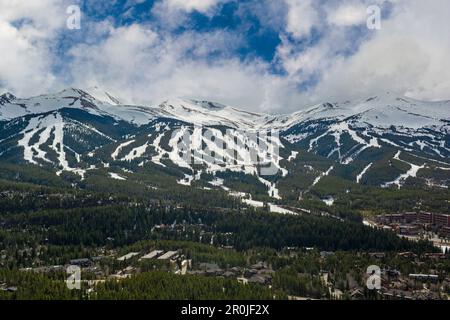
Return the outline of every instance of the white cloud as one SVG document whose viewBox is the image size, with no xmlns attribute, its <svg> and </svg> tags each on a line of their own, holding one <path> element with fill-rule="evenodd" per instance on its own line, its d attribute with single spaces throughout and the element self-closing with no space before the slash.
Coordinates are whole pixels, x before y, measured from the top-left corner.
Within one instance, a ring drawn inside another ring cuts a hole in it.
<svg viewBox="0 0 450 320">
<path fill-rule="evenodd" d="M 49 73 L 50 65 L 47 49 L 38 44 L 34 44 L 17 29 L 13 27 L 9 24 L 4 22 L 0 22 L 0 52 L 2 52 L 2 56 L 0 60 L 0 82 L 6 87 L 18 94 L 31 94 L 36 93 L 40 90 L 47 90 L 52 84 L 54 77 Z"/>
<path fill-rule="evenodd" d="M 236 57 L 236 50 L 246 46 L 245 34 L 223 30 L 205 32 L 187 31 L 177 35 L 170 32 L 170 25 L 177 26 L 186 21 L 187 13 L 196 10 L 211 16 L 220 1 L 183 1 L 167 0 L 156 5 L 152 11 L 159 14 L 160 21 L 121 27 L 116 27 L 108 19 L 100 22 L 84 21 L 90 26 L 82 29 L 84 44 L 73 43 L 68 52 L 73 61 L 64 66 L 63 72 L 54 74 L 54 65 L 59 62 L 53 53 L 58 44 L 58 30 L 64 27 L 66 16 L 60 0 L 24 1 L 0 0 L 0 50 L 2 54 L 0 61 L 0 85 L 19 95 L 30 95 L 53 90 L 58 86 L 101 87 L 135 103 L 153 103 L 173 96 L 209 99 L 257 111 L 285 112 L 306 107 L 317 102 L 342 100 L 357 96 L 368 96 L 379 91 L 393 91 L 419 98 L 433 100 L 450 98 L 450 39 L 446 33 L 450 28 L 450 3 L 445 0 L 426 2 L 419 0 L 392 0 L 392 11 L 382 22 L 382 29 L 378 31 L 364 30 L 364 16 L 360 15 L 362 9 L 373 2 L 380 3 L 384 0 L 332 0 L 322 7 L 319 2 L 310 0 L 285 0 L 260 9 L 257 15 L 262 23 L 275 24 L 281 39 L 274 62 L 265 62 L 255 58 Z M 310 39 L 313 27 L 320 33 L 320 38 Z M 274 66 L 287 72 L 280 74 L 271 73 Z M 265 21 L 264 10 L 276 10 L 276 15 L 268 13 Z"/>
<path fill-rule="evenodd" d="M 188 26 L 189 22 L 188 15 L 195 11 L 199 12 L 207 16 L 213 16 L 218 8 L 218 4 L 224 2 L 233 0 L 160 0 L 153 5 L 152 10 L 152 14 L 158 21 L 159 27 L 168 30 L 175 29 L 180 26 Z"/>
<path fill-rule="evenodd" d="M 450 38 L 446 36 L 446 30 L 450 30 L 450 21 L 447 16 L 450 11 L 450 2 L 443 0 L 425 2 L 418 0 L 399 0 L 395 2 L 389 17 L 383 20 L 381 30 L 375 31 L 361 30 L 367 34 L 355 49 L 354 34 L 347 28 L 358 25 L 364 29 L 364 18 L 359 14 L 369 3 L 363 0 L 338 2 L 328 8 L 326 20 L 314 25 L 323 33 L 321 39 L 306 47 L 301 48 L 285 36 L 277 51 L 277 60 L 286 71 L 291 82 L 300 83 L 312 78 L 316 80 L 316 84 L 297 95 L 297 106 L 289 105 L 294 109 L 307 105 L 328 100 L 339 101 L 354 97 L 364 97 L 383 91 L 391 91 L 420 99 L 431 100 L 450 99 Z M 288 14 L 285 21 L 289 22 L 291 18 Z M 292 32 L 288 26 L 285 32 Z"/>
<path fill-rule="evenodd" d="M 369 95 L 378 91 L 393 91 L 421 99 L 437 100 L 450 98 L 450 60 L 446 57 L 450 56 L 450 38 L 444 35 L 446 30 L 450 30 L 450 21 L 447 16 L 450 11 L 450 2 L 443 0 L 437 0 L 432 3 L 417 0 L 411 1 L 398 2 L 392 13 L 391 18 L 382 22 L 382 29 L 362 44 L 356 53 L 348 57 L 332 56 L 327 58 L 334 63 L 331 67 L 319 71 L 324 75 L 322 80 L 312 94 L 316 97 L 322 99 L 326 97 L 344 98 L 356 95 Z"/>
<path fill-rule="evenodd" d="M 46 0 L 32 1 L 10 0 L 0 0 L 0 19 L 9 23 L 20 20 L 27 19 L 28 21 L 24 24 L 39 31 L 40 37 L 47 37 L 52 36 L 55 29 L 59 27 L 65 18 L 64 6 L 60 6 L 63 1 L 59 0 Z"/>
<path fill-rule="evenodd" d="M 274 78 L 266 73 L 267 65 L 256 60 L 244 62 L 223 53 L 238 45 L 241 40 L 235 35 L 220 31 L 202 34 L 194 33 L 187 33 L 177 36 L 162 36 L 157 34 L 148 27 L 136 25 L 114 29 L 106 40 L 94 46 L 81 45 L 72 49 L 73 60 L 71 72 L 75 78 L 75 85 L 83 87 L 100 86 L 131 102 L 138 103 L 155 103 L 170 97 L 183 97 L 209 99 L 242 106 L 259 106 L 263 104 L 265 97 L 260 91 Z M 206 59 L 211 54 L 216 54 L 213 59 Z"/>
<path fill-rule="evenodd" d="M 339 5 L 337 8 L 333 8 L 329 10 L 327 15 L 328 23 L 332 25 L 343 26 L 349 26 L 361 24 L 366 22 L 367 18 L 366 9 L 367 11 L 367 6 L 360 2 L 356 1 L 352 1 L 352 2 Z"/>
<path fill-rule="evenodd" d="M 204 33 L 189 32 L 176 36 L 165 33 L 157 33 L 148 26 L 138 25 L 114 29 L 107 40 L 92 46 L 77 46 L 72 52 L 75 60 L 70 69 L 78 86 L 101 86 L 135 102 L 152 103 L 174 96 L 207 99 L 218 101 L 257 111 L 284 111 L 295 110 L 328 100 L 336 101 L 358 96 L 368 96 L 379 91 L 394 91 L 420 98 L 433 99 L 447 98 L 450 86 L 450 67 L 445 57 L 449 55 L 449 39 L 442 39 L 442 34 L 435 31 L 449 30 L 450 25 L 443 12 L 437 14 L 433 8 L 416 1 L 398 2 L 388 20 L 383 21 L 381 31 L 371 31 L 352 55 L 342 53 L 355 50 L 354 37 L 346 28 L 361 23 L 361 18 L 345 18 L 339 14 L 331 19 L 328 10 L 325 20 L 315 20 L 319 16 L 312 13 L 307 26 L 296 30 L 286 22 L 286 34 L 296 37 L 305 37 L 313 25 L 323 34 L 320 40 L 300 49 L 297 43 L 282 35 L 282 42 L 277 51 L 277 62 L 287 71 L 287 75 L 274 75 L 269 72 L 270 64 L 255 59 L 242 61 L 232 55 L 245 39 L 231 33 L 223 31 Z M 338 3 L 336 12 L 346 12 L 350 4 L 356 7 L 358 2 Z M 318 83 L 300 91 L 298 86 L 312 78 Z M 293 21 L 292 13 L 286 12 L 286 21 Z M 213 59 L 206 58 L 213 53 L 218 55 Z"/>
<path fill-rule="evenodd" d="M 61 6 L 61 1 L 53 0 L 30 1 L 10 0 L 0 0 L 0 51 L 2 55 L 0 62 L 0 85 L 19 95 L 35 94 L 47 90 L 53 85 L 55 78 L 52 72 L 52 43 L 58 28 L 64 25 L 65 19 L 65 12 Z"/>
<path fill-rule="evenodd" d="M 127 9 L 136 5 L 138 5 L 143 3 L 147 0 L 129 0 L 125 3 L 124 8 L 126 8 Z"/>
<path fill-rule="evenodd" d="M 190 12 L 195 10 L 201 12 L 206 12 L 212 7 L 218 4 L 222 0 L 163 0 L 167 5 L 169 8 L 174 9 L 179 9 L 184 10 Z"/>
<path fill-rule="evenodd" d="M 306 36 L 308 36 L 314 26 L 320 23 L 319 15 L 316 9 L 313 4 L 315 2 L 312 0 L 284 0 L 288 7 L 288 11 L 286 25 L 286 31 L 291 34 L 296 38 L 300 38 Z"/>
</svg>

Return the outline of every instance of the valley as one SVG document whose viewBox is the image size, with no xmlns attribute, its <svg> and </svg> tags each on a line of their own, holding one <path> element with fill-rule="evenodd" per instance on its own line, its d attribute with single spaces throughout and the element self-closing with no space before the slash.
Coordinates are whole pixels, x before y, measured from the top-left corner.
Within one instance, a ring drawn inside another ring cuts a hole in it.
<svg viewBox="0 0 450 320">
<path fill-rule="evenodd" d="M 406 226 L 365 226 L 370 221 L 393 214 L 429 212 L 439 217 L 448 215 L 450 169 L 449 102 L 423 102 L 387 93 L 352 102 L 324 103 L 287 115 L 259 114 L 212 102 L 181 99 L 170 99 L 154 106 L 131 106 L 97 88 L 84 90 L 71 88 L 57 93 L 28 98 L 5 94 L 0 97 L 0 295 L 4 299 L 48 298 L 81 299 L 383 299 L 406 297 L 413 299 L 447 299 L 449 292 L 449 257 L 425 237 L 413 241 L 399 236 Z M 382 266 L 385 286 L 376 293 L 365 288 L 366 268 L 373 264 Z M 81 268 L 82 290 L 69 291 L 65 286 L 66 268 L 74 263 Z M 418 278 L 414 274 L 430 274 L 433 282 Z M 448 237 L 442 232 L 439 241 L 446 244 Z M 164 253 L 171 254 L 172 259 L 158 259 Z M 160 252 L 147 259 L 152 252 Z"/>
</svg>

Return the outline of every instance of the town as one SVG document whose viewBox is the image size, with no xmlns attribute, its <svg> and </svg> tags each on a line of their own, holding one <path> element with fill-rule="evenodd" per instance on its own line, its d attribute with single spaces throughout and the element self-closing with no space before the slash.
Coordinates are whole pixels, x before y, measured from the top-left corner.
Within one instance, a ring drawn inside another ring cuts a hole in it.
<svg viewBox="0 0 450 320">
<path fill-rule="evenodd" d="M 392 231 L 403 237 L 413 240 L 425 239 L 433 242 L 436 246 L 441 248 L 443 252 L 450 249 L 450 214 L 436 213 L 421 211 L 419 212 L 408 212 L 392 214 L 380 215 L 376 216 L 373 220 L 366 220 L 365 222 L 370 225 L 385 230 Z"/>
<path fill-rule="evenodd" d="M 114 282 L 120 283 L 144 273 L 159 271 L 183 277 L 201 277 L 229 279 L 243 285 L 258 286 L 270 289 L 284 289 L 290 300 L 342 299 L 359 300 L 370 298 L 385 299 L 422 300 L 447 299 L 450 288 L 449 265 L 448 252 L 417 254 L 413 252 L 382 252 L 354 253 L 335 251 L 320 251 L 314 248 L 304 247 L 287 247 L 280 250 L 254 249 L 243 252 L 236 251 L 234 247 L 229 245 L 215 245 L 214 238 L 231 238 L 232 234 L 224 234 L 216 233 L 199 221 L 193 224 L 175 222 L 171 224 L 159 224 L 152 227 L 152 233 L 157 237 L 184 238 L 195 230 L 201 230 L 198 244 L 193 245 L 183 241 L 160 240 L 154 241 L 142 241 L 131 246 L 117 249 L 104 247 L 91 252 L 91 256 L 72 259 L 61 265 L 20 269 L 21 272 L 37 274 L 65 274 L 68 266 L 78 266 L 82 271 L 82 281 L 88 297 L 94 296 L 99 285 Z M 389 225 L 395 232 L 404 233 L 404 224 L 420 225 L 427 215 L 401 214 L 376 217 L 377 227 L 384 228 Z M 381 287 L 375 291 L 367 290 L 366 283 L 368 277 L 365 268 L 370 265 L 376 265 L 381 267 Z M 426 220 L 424 225 L 435 231 L 433 221 L 441 225 L 442 216 L 431 216 L 431 220 Z M 19 288 L 0 282 L 0 290 L 12 294 Z"/>
</svg>

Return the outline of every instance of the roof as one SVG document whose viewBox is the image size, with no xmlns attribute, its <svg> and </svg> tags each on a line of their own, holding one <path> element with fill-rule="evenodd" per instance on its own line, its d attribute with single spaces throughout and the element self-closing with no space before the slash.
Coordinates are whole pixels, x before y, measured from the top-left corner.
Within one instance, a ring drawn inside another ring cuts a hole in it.
<svg viewBox="0 0 450 320">
<path fill-rule="evenodd" d="M 146 255 L 144 255 L 144 256 L 140 258 L 143 259 L 152 259 L 164 252 L 163 250 L 155 250 L 151 252 Z"/>
<path fill-rule="evenodd" d="M 201 269 L 205 269 L 210 271 L 212 270 L 216 271 L 221 269 L 220 268 L 219 265 L 218 265 L 214 263 L 200 263 L 199 266 Z"/>
<path fill-rule="evenodd" d="M 74 259 L 70 260 L 70 264 L 73 265 L 86 264 L 91 263 L 91 260 L 87 258 L 81 258 L 79 259 Z"/>
<path fill-rule="evenodd" d="M 117 260 L 119 261 L 123 261 L 128 260 L 140 254 L 137 252 L 132 252 L 130 253 L 129 253 L 123 256 L 118 258 Z"/>
<path fill-rule="evenodd" d="M 158 260 L 166 260 L 171 258 L 177 254 L 179 252 L 175 251 L 169 251 L 167 252 L 158 258 Z"/>
<path fill-rule="evenodd" d="M 410 277 L 425 278 L 436 278 L 440 277 L 438 275 L 426 274 L 409 274 Z"/>
<path fill-rule="evenodd" d="M 248 279 L 248 282 L 254 283 L 265 284 L 267 280 L 268 279 L 260 275 L 253 275 L 252 277 Z"/>
<path fill-rule="evenodd" d="M 410 292 L 402 290 L 388 290 L 387 292 L 383 292 L 382 294 L 387 297 L 402 299 L 412 300 L 413 298 Z"/>
<path fill-rule="evenodd" d="M 264 262 L 260 261 L 250 267 L 253 269 L 262 269 L 267 268 L 267 264 Z"/>
<path fill-rule="evenodd" d="M 363 297 L 364 295 L 363 291 L 359 288 L 357 288 L 353 290 L 352 291 L 350 294 L 351 297 L 357 297 L 355 296 Z"/>
</svg>

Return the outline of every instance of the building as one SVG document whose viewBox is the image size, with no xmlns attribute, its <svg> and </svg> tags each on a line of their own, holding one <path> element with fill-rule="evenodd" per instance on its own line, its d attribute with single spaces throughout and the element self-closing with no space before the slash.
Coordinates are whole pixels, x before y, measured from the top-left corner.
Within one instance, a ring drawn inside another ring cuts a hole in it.
<svg viewBox="0 0 450 320">
<path fill-rule="evenodd" d="M 267 263 L 265 262 L 260 261 L 255 264 L 251 266 L 251 269 L 261 270 L 263 269 L 267 269 L 268 267 Z"/>
<path fill-rule="evenodd" d="M 122 274 L 125 275 L 131 275 L 135 273 L 136 272 L 136 268 L 132 267 L 133 266 L 130 266 L 126 267 L 126 268 L 122 270 Z"/>
<path fill-rule="evenodd" d="M 404 215 L 404 219 L 405 223 L 409 223 L 416 222 L 418 219 L 418 214 L 415 212 L 406 212 L 402 215 Z"/>
<path fill-rule="evenodd" d="M 380 259 L 385 257 L 387 255 L 383 252 L 376 252 L 372 253 L 369 253 L 370 258 L 371 257 Z"/>
<path fill-rule="evenodd" d="M 250 283 L 264 285 L 271 282 L 271 277 L 266 275 L 257 274 L 255 275 L 254 275 L 248 279 L 248 283 Z"/>
<path fill-rule="evenodd" d="M 129 253 L 123 256 L 118 258 L 117 260 L 120 261 L 125 261 L 130 259 L 140 254 L 137 252 L 132 252 L 130 253 Z"/>
<path fill-rule="evenodd" d="M 443 237 L 450 238 L 450 227 L 442 227 L 440 230 L 440 235 Z"/>
<path fill-rule="evenodd" d="M 412 224 L 418 222 L 423 225 L 434 225 L 438 227 L 450 227 L 450 214 L 433 213 L 429 212 L 421 211 L 420 213 L 412 212 L 407 212 L 400 214 L 390 214 L 377 216 L 376 220 L 379 224 L 386 225 L 408 224 Z"/>
<path fill-rule="evenodd" d="M 411 293 L 412 292 L 401 290 L 389 290 L 387 291 L 382 293 L 383 297 L 387 300 L 414 300 L 414 298 Z"/>
<path fill-rule="evenodd" d="M 423 274 L 409 274 L 409 277 L 414 280 L 421 281 L 425 281 L 438 282 L 439 277 L 437 276 L 439 275 Z"/>
<path fill-rule="evenodd" d="M 219 275 L 223 274 L 223 270 L 220 268 L 218 264 L 214 263 L 200 263 L 198 267 L 208 275 Z"/>
<path fill-rule="evenodd" d="M 445 253 L 425 253 L 425 257 L 429 259 L 445 259 L 446 257 Z"/>
<path fill-rule="evenodd" d="M 377 221 L 384 224 L 399 223 L 403 222 L 404 218 L 404 215 L 402 214 L 389 214 L 385 215 L 379 216 L 377 218 Z"/>
<path fill-rule="evenodd" d="M 350 296 L 352 299 L 353 300 L 361 300 L 365 298 L 363 290 L 362 290 L 359 288 L 355 288 L 350 292 Z"/>
<path fill-rule="evenodd" d="M 446 214 L 440 214 L 436 213 L 434 214 L 433 215 L 433 224 L 437 226 L 446 227 L 450 227 L 450 215 Z"/>
<path fill-rule="evenodd" d="M 178 254 L 178 252 L 176 251 L 169 251 L 167 252 L 158 258 L 156 259 L 161 260 L 167 260 L 176 259 L 176 257 Z"/>
<path fill-rule="evenodd" d="M 4 288 L 1 288 L 0 290 L 6 292 L 12 293 L 17 291 L 19 289 L 16 287 L 8 287 Z"/>
<path fill-rule="evenodd" d="M 334 252 L 325 251 L 321 251 L 320 254 L 321 258 L 326 258 L 330 256 L 333 256 L 334 254 Z"/>
<path fill-rule="evenodd" d="M 83 267 L 87 267 L 91 265 L 92 263 L 93 262 L 89 259 L 87 258 L 84 258 L 80 259 L 76 259 L 70 260 L 70 265 L 74 265 Z"/>
<path fill-rule="evenodd" d="M 419 226 L 415 225 L 402 225 L 400 226 L 399 227 L 399 233 L 402 235 L 414 236 L 418 235 L 421 229 Z"/>
<path fill-rule="evenodd" d="M 144 256 L 139 259 L 141 260 L 148 260 L 156 258 L 158 256 L 164 252 L 165 251 L 159 250 L 155 250 L 149 253 L 150 254 L 144 255 Z"/>
<path fill-rule="evenodd" d="M 415 258 L 418 256 L 415 253 L 411 252 L 400 252 L 402 253 L 398 253 L 397 256 L 404 258 Z"/>
<path fill-rule="evenodd" d="M 235 273 L 234 273 L 230 271 L 227 271 L 223 273 L 222 276 L 226 278 L 231 278 L 235 277 Z"/>
<path fill-rule="evenodd" d="M 406 213 L 394 214 L 390 214 L 377 216 L 376 221 L 379 223 L 383 224 L 387 224 L 412 223 L 417 221 L 418 219 L 418 214 L 415 212 L 404 212 Z"/>
<path fill-rule="evenodd" d="M 390 277 L 393 278 L 397 278 L 401 276 L 401 272 L 395 269 L 387 269 L 389 270 L 385 270 L 385 274 Z"/>
<path fill-rule="evenodd" d="M 419 222 L 425 224 L 431 224 L 433 221 L 433 214 L 429 212 L 425 212 L 423 211 L 419 213 L 418 218 Z"/>
</svg>

